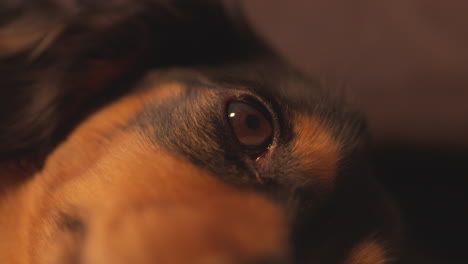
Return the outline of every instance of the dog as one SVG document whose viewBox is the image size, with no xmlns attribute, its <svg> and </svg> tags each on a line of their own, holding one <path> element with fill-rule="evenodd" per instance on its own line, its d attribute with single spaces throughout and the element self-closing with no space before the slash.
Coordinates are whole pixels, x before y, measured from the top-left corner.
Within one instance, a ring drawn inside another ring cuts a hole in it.
<svg viewBox="0 0 468 264">
<path fill-rule="evenodd" d="M 300 73 L 248 34 L 240 33 L 217 4 L 209 3 L 161 5 L 155 1 L 109 1 L 98 8 L 85 1 L 46 1 L 49 5 L 22 10 L 20 19 L 13 19 L 0 30 L 4 46 L 2 57 L 2 129 L 0 200 L 0 263 L 23 264 L 129 264 L 164 263 L 171 264 L 286 263 L 373 264 L 396 263 L 400 254 L 400 228 L 398 212 L 387 194 L 373 177 L 367 158 L 368 139 L 363 118 L 326 90 L 322 82 Z"/>
</svg>

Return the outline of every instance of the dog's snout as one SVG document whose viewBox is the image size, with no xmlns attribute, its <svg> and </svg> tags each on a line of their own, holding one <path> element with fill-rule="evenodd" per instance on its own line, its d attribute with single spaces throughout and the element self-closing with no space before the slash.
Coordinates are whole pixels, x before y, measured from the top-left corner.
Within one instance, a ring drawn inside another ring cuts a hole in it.
<svg viewBox="0 0 468 264">
<path fill-rule="evenodd" d="M 276 208 L 271 206 L 262 199 L 258 201 L 249 201 L 240 208 L 219 201 L 201 206 L 190 206 L 183 204 L 166 204 L 162 206 L 145 206 L 126 211 L 113 211 L 99 217 L 92 221 L 87 236 L 84 252 L 85 263 L 114 264 L 147 264 L 158 263 L 183 264 L 187 263 L 202 264 L 283 264 L 288 252 L 287 245 L 287 239 L 283 220 Z"/>
<path fill-rule="evenodd" d="M 253 190 L 227 184 L 211 173 L 188 162 L 164 152 L 140 150 L 134 142 L 120 141 L 120 145 L 125 145 L 112 151 L 93 168 L 75 180 L 84 182 L 85 186 L 93 185 L 94 196 L 89 196 L 89 190 L 78 192 L 74 187 L 76 183 L 64 186 L 62 191 L 68 193 L 70 208 L 84 213 L 83 221 L 86 228 L 78 253 L 80 264 L 187 264 L 274 264 L 279 263 L 289 255 L 288 217 L 283 207 L 263 193 Z M 42 251 L 37 254 L 48 254 Z M 109 165 L 115 169 L 109 170 Z M 127 160 L 124 164 L 121 159 Z"/>
</svg>

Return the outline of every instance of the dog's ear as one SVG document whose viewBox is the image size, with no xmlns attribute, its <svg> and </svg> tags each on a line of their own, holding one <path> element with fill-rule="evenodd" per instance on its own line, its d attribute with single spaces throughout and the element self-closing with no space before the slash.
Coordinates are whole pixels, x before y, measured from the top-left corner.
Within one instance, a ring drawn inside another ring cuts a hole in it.
<svg viewBox="0 0 468 264">
<path fill-rule="evenodd" d="M 49 147 L 60 138 L 59 134 L 73 124 L 72 120 L 75 120 L 94 105 L 100 105 L 100 95 L 109 98 L 123 90 L 116 87 L 116 82 L 128 79 L 130 75 L 136 71 L 146 55 L 148 42 L 143 27 L 134 24 L 125 26 L 123 31 L 117 26 L 118 30 L 112 28 L 105 31 L 73 31 L 77 28 L 67 28 L 57 24 L 52 30 L 49 40 L 42 40 L 31 46 L 32 37 L 26 41 L 18 37 L 18 48 L 25 48 L 21 50 L 9 49 L 19 53 L 5 57 L 0 60 L 1 77 L 0 84 L 0 159 L 10 157 L 32 151 L 46 153 Z"/>
<path fill-rule="evenodd" d="M 0 2 L 0 160 L 17 156 L 33 153 L 35 157 L 47 153 L 58 139 L 59 134 L 64 135 L 67 127 L 72 126 L 77 114 L 88 108 L 90 99 L 95 97 L 119 79 L 143 57 L 141 44 L 145 41 L 141 26 L 125 22 L 144 8 L 143 1 L 68 1 L 58 0 L 24 1 L 7 1 Z"/>
<path fill-rule="evenodd" d="M 140 12 L 144 7 L 146 1 L 136 0 L 82 1 L 47 0 L 33 1 L 29 0 L 25 1 L 21 0 L 15 1 L 8 0 L 0 2 L 0 58 L 4 58 L 13 56 L 27 52 L 30 59 L 38 56 L 54 43 L 60 35 L 69 25 L 78 24 L 91 30 L 104 30 L 117 24 Z M 159 3 L 159 10 L 163 10 L 166 5 Z"/>
<path fill-rule="evenodd" d="M 240 54 L 251 48 L 240 37 L 218 1 L 167 1 L 133 0 L 84 1 L 43 0 L 39 1 L 1 1 L 0 10 L 0 160 L 31 152 L 44 157 L 67 132 L 85 113 L 121 92 L 131 88 L 132 84 L 147 68 L 214 63 L 225 63 L 235 58 L 240 58 Z"/>
</svg>

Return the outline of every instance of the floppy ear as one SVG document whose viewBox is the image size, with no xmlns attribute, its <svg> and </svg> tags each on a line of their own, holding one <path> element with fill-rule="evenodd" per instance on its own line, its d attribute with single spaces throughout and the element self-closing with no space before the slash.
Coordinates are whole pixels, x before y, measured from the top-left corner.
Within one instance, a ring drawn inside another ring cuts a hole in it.
<svg viewBox="0 0 468 264">
<path fill-rule="evenodd" d="M 123 21 L 142 10 L 146 1 L 138 0 L 131 0 L 85 1 L 46 0 L 36 1 L 32 0 L 20 1 L 11 1 L 7 0 L 0 3 L 0 58 L 4 58 L 14 56 L 23 53 L 29 53 L 29 57 L 36 57 L 46 50 L 60 35 L 71 24 L 78 24 L 93 30 L 104 30 L 117 24 Z M 160 10 L 166 5 L 160 5 Z"/>
<path fill-rule="evenodd" d="M 51 0 L 37 1 L 30 0 L 16 6 L 9 1 L 0 3 L 0 25 L 0 160 L 33 153 L 40 158 L 45 156 L 87 112 L 131 88 L 131 84 L 149 68 L 226 62 L 240 57 L 251 45 L 241 39 L 240 35 L 224 13 L 221 5 L 215 1 L 179 1 L 133 0 L 77 1 Z"/>
<path fill-rule="evenodd" d="M 40 154 L 48 151 L 59 134 L 72 124 L 78 114 L 89 104 L 88 100 L 95 97 L 117 80 L 124 76 L 129 69 L 136 64 L 143 48 L 138 41 L 143 39 L 140 26 L 128 25 L 123 30 L 119 25 L 137 13 L 142 7 L 141 1 L 73 1 L 54 0 L 30 1 L 1 1 L 0 8 L 0 160 L 30 153 Z"/>
<path fill-rule="evenodd" d="M 142 59 L 149 57 L 149 34 L 139 16 L 141 11 L 149 12 L 164 21 L 168 15 L 163 16 L 167 8 L 166 4 L 151 3 L 151 8 L 144 8 L 147 1 L 132 0 L 86 1 L 74 1 L 54 0 L 34 1 L 8 1 L 0 3 L 0 161 L 18 156 L 30 155 L 41 160 L 87 111 L 122 92 L 126 82 L 121 81 L 132 79 L 142 63 Z"/>
<path fill-rule="evenodd" d="M 110 97 L 119 90 L 114 84 L 128 77 L 137 67 L 145 56 L 146 44 L 145 34 L 142 27 L 134 25 L 126 25 L 124 32 L 118 32 L 112 29 L 102 33 L 98 42 L 94 35 L 98 33 L 77 34 L 61 26 L 61 32 L 53 32 L 55 40 L 47 40 L 48 43 L 40 42 L 14 56 L 5 57 L 0 60 L 0 67 L 2 74 L 0 82 L 0 159 L 32 151 L 47 152 L 48 148 L 59 135 L 61 130 L 65 131 L 86 110 L 91 108 L 95 101 L 97 105 L 101 94 Z M 38 53 L 38 48 L 42 45 L 48 45 L 42 50 Z"/>
</svg>

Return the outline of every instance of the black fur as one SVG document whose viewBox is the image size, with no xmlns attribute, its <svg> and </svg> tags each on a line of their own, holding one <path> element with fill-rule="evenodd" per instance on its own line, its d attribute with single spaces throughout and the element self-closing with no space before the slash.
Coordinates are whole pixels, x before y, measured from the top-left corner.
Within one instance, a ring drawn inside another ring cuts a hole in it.
<svg viewBox="0 0 468 264">
<path fill-rule="evenodd" d="M 82 116 L 83 110 L 98 106 L 131 87 L 131 83 L 148 68 L 163 67 L 174 65 L 210 64 L 221 61 L 225 62 L 247 56 L 251 52 L 252 42 L 241 41 L 250 34 L 239 34 L 236 29 L 228 20 L 222 7 L 215 1 L 200 2 L 182 1 L 161 1 L 145 0 L 78 1 L 52 0 L 34 1 L 9 1 L 0 3 L 0 13 L 5 14 L 0 22 L 0 116 L 0 160 L 34 153 L 44 157 Z M 140 39 L 134 35 L 143 31 L 148 36 L 146 51 L 136 59 L 136 64 L 126 70 L 118 79 L 104 87 L 83 87 L 79 81 L 88 78 L 86 70 L 94 59 L 106 60 L 111 62 L 118 59 L 119 51 L 131 52 L 131 42 Z"/>
<path fill-rule="evenodd" d="M 397 219 L 391 203 L 373 178 L 367 163 L 366 136 L 361 118 L 356 113 L 337 103 L 332 95 L 327 95 L 317 83 L 282 65 L 281 61 L 257 57 L 255 61 L 213 67 L 193 67 L 189 69 L 177 69 L 155 73 L 149 82 L 155 87 L 159 81 L 176 82 L 187 88 L 182 94 L 162 103 L 148 104 L 133 123 L 133 129 L 139 129 L 157 145 L 187 158 L 199 166 L 209 169 L 215 175 L 232 184 L 265 192 L 279 202 L 290 208 L 293 220 L 296 263 L 341 263 L 352 248 L 364 238 L 374 236 L 379 240 L 386 241 L 390 254 L 397 255 L 396 246 L 399 237 Z M 225 105 L 228 98 L 235 98 L 239 94 L 253 94 L 276 113 L 279 131 L 273 154 L 263 169 L 253 168 L 236 142 L 226 119 Z M 299 140 L 292 130 L 297 124 L 293 114 L 298 112 L 317 117 L 323 126 L 329 129 L 340 146 L 341 157 L 334 192 L 324 195 L 322 186 L 313 180 L 317 177 L 302 167 L 301 159 L 292 149 L 293 142 Z M 309 96 L 298 97 L 286 91 L 299 87 L 304 88 Z M 207 89 L 216 94 L 207 96 Z M 311 179 L 304 183 L 303 178 Z"/>
<path fill-rule="evenodd" d="M 144 0 L 134 1 L 75 1 L 45 0 L 29 5 L 24 1 L 0 3 L 0 14 L 6 14 L 1 20 L 0 33 L 18 41 L 14 49 L 9 43 L 0 43 L 7 48 L 0 55 L 0 159 L 37 154 L 39 161 L 89 112 L 133 88 L 139 79 L 155 69 L 165 68 L 148 80 L 173 79 L 188 88 L 179 96 L 161 104 L 148 104 L 132 123 L 130 128 L 140 130 L 156 144 L 185 157 L 231 183 L 268 192 L 274 199 L 291 208 L 295 263 L 340 263 L 356 243 L 376 233 L 386 239 L 393 240 L 394 230 L 391 207 L 381 189 L 373 180 L 367 167 L 365 126 L 360 116 L 344 106 L 341 101 L 325 90 L 318 81 L 302 75 L 277 58 L 247 31 L 239 31 L 216 1 L 196 2 L 172 1 L 163 4 L 159 1 Z M 224 110 L 227 99 L 241 94 L 257 97 L 277 114 L 274 122 L 279 130 L 274 154 L 267 167 L 259 171 L 246 162 L 227 125 Z M 291 146 L 297 138 L 293 131 L 295 124 L 293 112 L 316 117 L 322 126 L 331 131 L 333 138 L 340 147 L 341 158 L 333 192 L 324 197 L 319 184 L 313 183 L 314 176 L 302 167 Z M 117 78 L 101 87 L 83 87 L 81 80 L 87 77 L 87 67 L 95 59 L 111 62 L 120 60 L 121 54 L 138 47 L 123 39 L 137 39 L 141 35 L 146 37 L 146 47 L 143 54 L 137 53 L 136 61 Z M 39 37 L 23 40 L 27 26 L 40 32 Z M 205 89 L 214 90 L 215 96 L 206 96 Z M 298 179 L 311 178 L 307 184 Z M 11 33 L 11 27 L 18 28 L 17 33 Z M 75 223 L 64 222 L 74 228 Z M 263 179 L 263 184 L 258 184 L 258 178 Z M 164 70 L 177 66 L 173 71 Z"/>
</svg>

